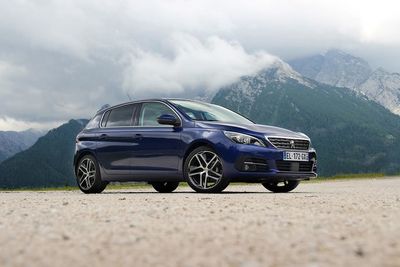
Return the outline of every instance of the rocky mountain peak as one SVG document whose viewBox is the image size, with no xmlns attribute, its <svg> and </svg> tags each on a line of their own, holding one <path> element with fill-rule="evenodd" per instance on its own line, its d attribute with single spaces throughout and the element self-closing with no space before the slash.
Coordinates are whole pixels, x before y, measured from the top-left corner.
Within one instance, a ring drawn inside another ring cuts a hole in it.
<svg viewBox="0 0 400 267">
<path fill-rule="evenodd" d="M 358 86 L 368 78 L 372 71 L 372 70 L 368 63 L 361 58 L 353 56 L 340 50 L 332 49 L 321 55 L 316 55 L 296 60 L 290 61 L 291 66 L 297 71 L 307 77 L 316 80 L 320 82 L 339 87 L 346 87 L 352 89 L 356 88 Z"/>
<path fill-rule="evenodd" d="M 367 80 L 357 88 L 357 91 L 365 95 L 369 98 L 381 104 L 394 113 L 400 115 L 400 73 L 391 73 L 381 68 L 376 69 Z"/>
<path fill-rule="evenodd" d="M 281 60 L 277 59 L 267 68 L 260 72 L 266 74 L 267 74 L 272 77 L 273 75 L 273 77 L 282 81 L 289 78 L 294 79 L 300 79 L 301 75 L 293 69 L 290 65 L 285 62 Z"/>
<path fill-rule="evenodd" d="M 382 76 L 388 75 L 392 74 L 383 68 L 381 67 L 379 67 L 371 73 L 371 77 L 374 76 L 380 77 Z"/>
<path fill-rule="evenodd" d="M 278 59 L 266 68 L 259 72 L 255 77 L 258 81 L 265 85 L 265 83 L 270 82 L 280 82 L 284 83 L 288 81 L 288 80 L 292 80 L 296 81 L 301 84 L 305 85 L 309 87 L 313 87 L 301 74 L 296 71 L 287 63 L 279 59 Z"/>
<path fill-rule="evenodd" d="M 316 55 L 290 61 L 291 66 L 299 73 L 307 77 L 329 85 L 348 88 L 357 92 L 380 104 L 396 114 L 400 115 L 400 74 L 396 73 L 391 73 L 382 68 L 372 70 L 368 63 L 363 59 L 337 49 L 332 49 L 321 55 Z"/>
</svg>

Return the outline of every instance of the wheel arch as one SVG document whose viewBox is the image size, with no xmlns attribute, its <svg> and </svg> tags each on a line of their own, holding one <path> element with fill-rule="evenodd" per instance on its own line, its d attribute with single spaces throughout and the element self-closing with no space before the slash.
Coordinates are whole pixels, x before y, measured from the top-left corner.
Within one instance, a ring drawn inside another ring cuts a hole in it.
<svg viewBox="0 0 400 267">
<path fill-rule="evenodd" d="M 96 158 L 95 154 L 91 151 L 87 150 L 84 150 L 79 153 L 75 159 L 74 166 L 74 173 L 76 176 L 76 172 L 77 166 L 78 165 L 80 160 L 85 156 L 90 155 L 94 157 L 95 158 Z"/>
<path fill-rule="evenodd" d="M 200 140 L 198 140 L 194 142 L 192 142 L 186 150 L 182 159 L 182 163 L 181 165 L 182 171 L 184 170 L 184 166 L 186 159 L 191 152 L 197 148 L 203 146 L 209 147 L 214 150 L 215 150 L 215 148 L 213 144 L 209 141 L 204 139 Z"/>
</svg>

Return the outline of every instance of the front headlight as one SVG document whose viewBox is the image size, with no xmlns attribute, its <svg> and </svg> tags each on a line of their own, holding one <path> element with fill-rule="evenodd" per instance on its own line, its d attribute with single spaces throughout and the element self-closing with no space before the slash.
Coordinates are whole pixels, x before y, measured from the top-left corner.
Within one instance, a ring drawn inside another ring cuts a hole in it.
<svg viewBox="0 0 400 267">
<path fill-rule="evenodd" d="M 265 147 L 265 144 L 259 139 L 255 137 L 248 135 L 236 132 L 227 131 L 223 131 L 223 132 L 225 135 L 226 136 L 234 142 L 239 144 L 243 144 L 252 145 L 261 146 Z"/>
</svg>

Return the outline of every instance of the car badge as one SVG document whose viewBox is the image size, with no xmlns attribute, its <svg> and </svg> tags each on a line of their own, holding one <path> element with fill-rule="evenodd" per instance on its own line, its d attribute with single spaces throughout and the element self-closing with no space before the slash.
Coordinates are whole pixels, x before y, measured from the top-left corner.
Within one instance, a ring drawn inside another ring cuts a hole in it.
<svg viewBox="0 0 400 267">
<path fill-rule="evenodd" d="M 293 139 L 292 141 L 291 139 L 290 144 L 291 149 L 294 149 L 295 147 L 295 143 Z"/>
</svg>

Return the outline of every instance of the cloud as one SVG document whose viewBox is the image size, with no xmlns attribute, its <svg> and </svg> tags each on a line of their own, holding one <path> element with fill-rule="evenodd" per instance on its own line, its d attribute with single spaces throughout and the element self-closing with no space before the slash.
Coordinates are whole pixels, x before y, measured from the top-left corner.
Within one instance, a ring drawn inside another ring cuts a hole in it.
<svg viewBox="0 0 400 267">
<path fill-rule="evenodd" d="M 48 123 L 44 123 L 21 121 L 16 120 L 12 118 L 6 117 L 0 117 L 0 129 L 3 129 L 9 131 L 21 131 L 29 129 L 46 130 L 57 127 L 63 123 L 63 121 L 56 121 Z"/>
<path fill-rule="evenodd" d="M 30 0 L 0 1 L 0 116 L 21 122 L 41 124 L 45 125 L 74 118 L 88 118 L 104 103 L 115 104 L 128 100 L 127 92 L 134 98 L 165 96 L 188 96 L 212 93 L 219 87 L 236 79 L 240 76 L 252 73 L 268 65 L 275 55 L 286 60 L 321 52 L 330 48 L 338 48 L 365 58 L 375 67 L 381 66 L 393 71 L 400 72 L 400 61 L 392 59 L 400 58 L 400 36 L 397 31 L 400 27 L 399 2 L 394 0 L 368 1 L 329 0 L 323 1 L 302 0 L 296 1 L 286 0 L 276 1 L 270 0 L 238 1 L 184 0 L 167 1 L 159 0 L 136 1 L 122 0 L 113 1 L 105 0 Z M 7 130 L 7 125 L 2 123 L 0 130 Z"/>
<path fill-rule="evenodd" d="M 5 61 L 0 61 L 0 82 L 2 82 L 1 86 L 3 87 L 7 87 L 7 83 L 8 83 L 13 79 L 20 77 L 26 74 L 27 71 L 25 67 L 16 65 Z"/>
<path fill-rule="evenodd" d="M 175 34 L 167 41 L 173 54 L 169 57 L 156 52 L 151 52 L 139 50 L 130 58 L 130 64 L 125 71 L 124 80 L 124 89 L 128 92 L 135 96 L 140 97 L 152 95 L 157 96 L 173 96 L 185 94 L 187 95 L 208 94 L 223 86 L 233 82 L 242 76 L 255 73 L 271 64 L 276 58 L 262 51 L 256 52 L 249 55 L 238 42 L 230 42 L 215 36 L 208 37 L 203 41 L 190 35 L 184 34 Z"/>
</svg>

